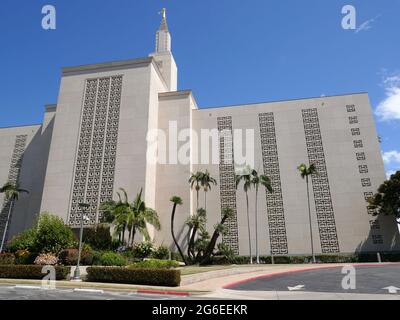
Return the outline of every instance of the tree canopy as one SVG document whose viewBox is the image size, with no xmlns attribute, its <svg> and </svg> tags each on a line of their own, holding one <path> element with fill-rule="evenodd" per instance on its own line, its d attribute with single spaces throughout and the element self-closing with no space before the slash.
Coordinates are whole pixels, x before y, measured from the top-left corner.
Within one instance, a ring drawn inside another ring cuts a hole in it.
<svg viewBox="0 0 400 320">
<path fill-rule="evenodd" d="M 389 180 L 385 181 L 378 189 L 378 193 L 368 199 L 369 207 L 374 210 L 374 215 L 378 215 L 382 214 L 387 215 L 393 215 L 395 218 L 400 219 L 400 171 L 398 171 L 391 176 Z"/>
</svg>

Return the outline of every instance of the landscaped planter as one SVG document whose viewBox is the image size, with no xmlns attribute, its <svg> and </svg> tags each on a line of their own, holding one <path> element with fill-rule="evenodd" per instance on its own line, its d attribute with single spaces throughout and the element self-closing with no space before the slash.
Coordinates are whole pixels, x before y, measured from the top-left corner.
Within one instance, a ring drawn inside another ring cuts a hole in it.
<svg viewBox="0 0 400 320">
<path fill-rule="evenodd" d="M 95 282 L 116 283 L 129 284 L 148 285 L 161 286 L 176 287 L 180 285 L 181 277 L 180 270 L 172 269 L 131 269 L 123 267 L 87 267 L 87 281 Z"/>
<path fill-rule="evenodd" d="M 0 278 L 13 279 L 42 279 L 46 276 L 47 272 L 46 273 L 42 273 L 43 266 L 31 265 L 0 265 Z M 60 266 L 55 266 L 56 276 L 56 280 L 62 280 L 66 279 L 70 272 L 70 267 Z"/>
</svg>

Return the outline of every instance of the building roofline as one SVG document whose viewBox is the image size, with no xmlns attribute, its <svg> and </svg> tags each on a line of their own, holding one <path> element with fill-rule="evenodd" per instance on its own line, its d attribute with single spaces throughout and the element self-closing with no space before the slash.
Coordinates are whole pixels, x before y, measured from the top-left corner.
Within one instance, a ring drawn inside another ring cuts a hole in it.
<svg viewBox="0 0 400 320">
<path fill-rule="evenodd" d="M 35 127 L 39 126 L 39 127 L 43 125 L 44 124 L 40 123 L 38 124 L 32 124 L 24 125 L 10 126 L 0 127 L 0 131 L 2 129 L 11 129 L 16 128 L 31 127 Z"/>
<path fill-rule="evenodd" d="M 116 69 L 132 67 L 138 67 L 146 65 L 152 63 L 153 59 L 152 57 L 144 57 L 146 58 L 141 58 L 125 60 L 112 61 L 93 64 L 89 64 L 69 67 L 62 67 L 62 75 L 64 76 L 77 73 L 86 72 L 91 72 L 100 70 L 105 71 Z"/>
<path fill-rule="evenodd" d="M 177 90 L 179 91 L 163 92 L 158 94 L 159 96 L 159 98 L 179 97 L 184 97 L 192 95 L 192 90 Z"/>
<path fill-rule="evenodd" d="M 191 90 L 177 90 L 179 91 L 163 92 L 158 94 L 159 101 L 162 100 L 172 99 L 177 98 L 175 99 L 191 98 L 195 108 L 193 109 L 197 110 L 198 109 L 197 102 L 193 94 L 193 91 Z"/>
<path fill-rule="evenodd" d="M 46 104 L 45 107 L 45 112 L 52 112 L 56 111 L 57 108 L 57 104 Z"/>
<path fill-rule="evenodd" d="M 265 104 L 274 103 L 285 102 L 300 101 L 316 99 L 322 99 L 338 97 L 343 96 L 361 95 L 366 94 L 368 95 L 368 92 L 364 91 L 366 92 L 360 92 L 344 94 L 331 95 L 327 96 L 312 97 L 304 98 L 299 98 L 289 99 L 283 100 L 285 99 L 279 100 L 267 101 L 248 103 L 237 104 L 231 105 L 222 106 L 208 107 L 202 107 L 197 110 L 204 110 L 226 108 L 236 107 L 243 106 L 247 106 Z"/>
<path fill-rule="evenodd" d="M 164 85 L 167 89 L 167 85 L 163 76 L 153 56 L 138 58 L 134 59 L 122 60 L 103 62 L 93 64 L 89 64 L 69 67 L 65 67 L 61 68 L 62 76 L 74 75 L 84 73 L 100 72 L 131 68 L 135 68 L 145 66 L 152 64 Z"/>
</svg>

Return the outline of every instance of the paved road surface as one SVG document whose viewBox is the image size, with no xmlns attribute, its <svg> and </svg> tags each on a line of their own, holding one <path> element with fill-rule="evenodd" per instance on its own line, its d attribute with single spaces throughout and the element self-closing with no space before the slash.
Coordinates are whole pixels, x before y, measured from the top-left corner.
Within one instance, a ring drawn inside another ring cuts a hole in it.
<svg viewBox="0 0 400 320">
<path fill-rule="evenodd" d="M 342 288 L 342 280 L 346 275 L 342 273 L 342 267 L 336 268 L 307 271 L 257 279 L 228 288 L 231 290 L 246 291 L 290 291 L 289 287 L 298 289 L 293 291 L 318 292 L 345 293 L 385 294 L 389 294 L 388 290 L 382 289 L 391 286 L 399 288 L 398 294 L 400 295 L 400 264 L 395 265 L 375 266 L 356 266 L 356 289 L 352 290 L 346 290 Z"/>
<path fill-rule="evenodd" d="M 77 292 L 72 289 L 64 289 L 46 290 L 31 286 L 24 287 L 8 286 L 0 286 L 0 300 L 191 300 L 191 297 L 176 296 L 168 295 L 139 294 L 135 293 L 119 292 Z"/>
</svg>

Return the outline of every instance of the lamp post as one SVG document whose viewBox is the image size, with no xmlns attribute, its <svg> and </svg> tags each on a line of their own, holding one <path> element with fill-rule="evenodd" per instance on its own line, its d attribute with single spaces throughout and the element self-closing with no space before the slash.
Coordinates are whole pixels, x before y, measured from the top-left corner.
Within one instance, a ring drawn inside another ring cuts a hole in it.
<svg viewBox="0 0 400 320">
<path fill-rule="evenodd" d="M 85 214 L 87 209 L 90 205 L 85 203 L 79 203 L 79 208 L 81 209 L 82 213 L 80 229 L 80 233 L 79 248 L 77 264 L 76 268 L 74 272 L 73 280 L 76 281 L 81 281 L 80 274 L 80 263 L 82 247 L 83 231 L 84 219 L 86 219 L 86 218 Z"/>
</svg>

